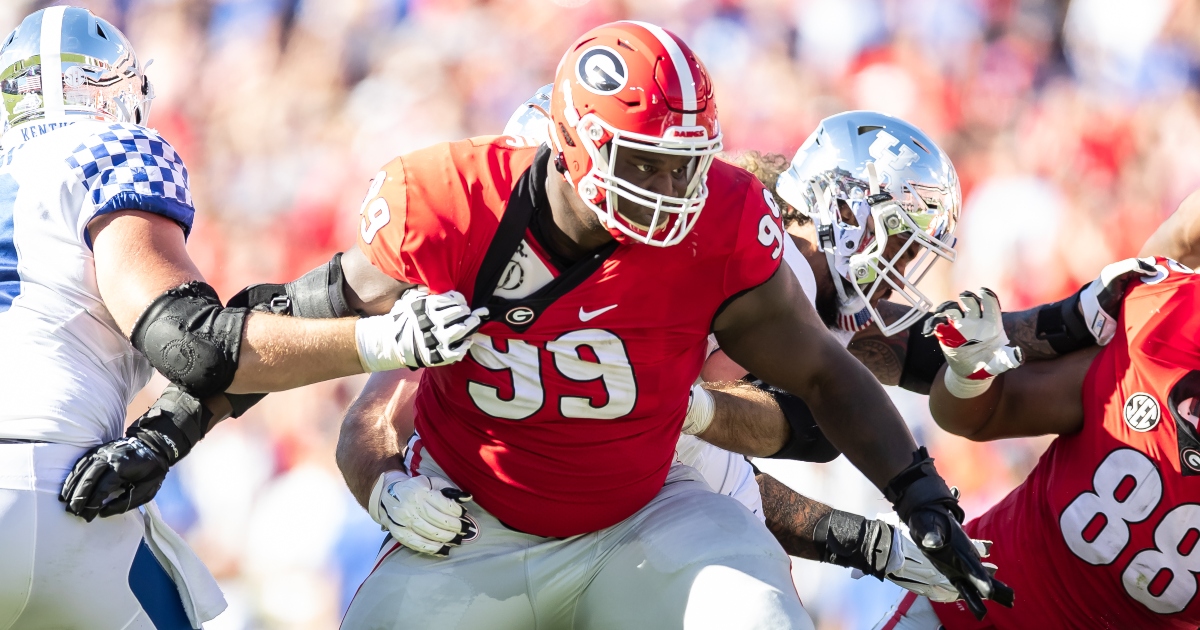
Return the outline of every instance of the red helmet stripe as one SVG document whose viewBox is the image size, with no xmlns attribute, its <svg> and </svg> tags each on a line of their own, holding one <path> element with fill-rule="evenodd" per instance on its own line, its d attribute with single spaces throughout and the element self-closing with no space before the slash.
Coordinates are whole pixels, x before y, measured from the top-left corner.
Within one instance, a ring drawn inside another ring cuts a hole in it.
<svg viewBox="0 0 1200 630">
<path fill-rule="evenodd" d="M 682 49 L 672 35 L 657 25 L 638 21 L 630 22 L 645 29 L 657 38 L 667 52 L 673 64 L 676 77 L 680 84 L 683 101 L 683 107 L 685 111 L 693 112 L 698 109 L 698 87 L 696 78 L 693 74 L 692 69 Z M 682 116 L 682 126 L 696 126 L 696 114 L 689 113 Z"/>
</svg>

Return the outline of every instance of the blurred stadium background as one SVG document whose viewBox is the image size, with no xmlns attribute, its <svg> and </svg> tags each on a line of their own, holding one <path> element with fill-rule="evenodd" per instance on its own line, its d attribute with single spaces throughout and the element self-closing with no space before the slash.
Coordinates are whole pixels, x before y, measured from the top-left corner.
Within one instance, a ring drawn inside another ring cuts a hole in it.
<svg viewBox="0 0 1200 630">
<path fill-rule="evenodd" d="M 75 0 L 124 29 L 149 69 L 157 94 L 150 121 L 186 158 L 198 211 L 189 249 L 208 279 L 226 297 L 250 282 L 290 280 L 353 243 L 358 205 L 377 168 L 396 155 L 439 141 L 497 133 L 514 107 L 551 78 L 562 50 L 580 33 L 595 24 L 624 17 L 656 22 L 686 38 L 713 72 L 727 147 L 792 153 L 822 117 L 845 109 L 872 108 L 911 120 L 942 144 L 957 165 L 966 199 L 956 264 L 929 280 L 927 289 L 940 299 L 979 285 L 991 286 L 1010 310 L 1064 297 L 1113 260 L 1130 256 L 1185 195 L 1200 185 L 1200 92 L 1200 2 L 1177 0 L 270 0 Z M 169 478 L 158 500 L 170 523 L 188 538 L 222 583 L 231 607 L 208 628 L 334 628 L 383 537 L 345 489 L 332 456 L 342 412 L 363 381 L 348 379 L 270 397 L 244 418 L 219 426 Z M 922 442 L 929 444 L 944 475 L 963 490 L 968 516 L 979 514 L 1020 481 L 1047 443 L 1045 439 L 978 445 L 944 435 L 931 424 L 922 399 L 900 391 L 894 396 Z M 853 581 L 846 570 L 796 560 L 793 567 L 800 593 L 822 629 L 868 628 L 898 595 L 898 588 L 869 579 Z M 795 487 L 844 509 L 873 514 L 888 507 L 844 459 L 830 466 L 762 465 Z M 48 1 L 0 1 L 0 29 L 5 32 Z M 157 378 L 129 408 L 136 417 L 166 383 Z"/>
</svg>

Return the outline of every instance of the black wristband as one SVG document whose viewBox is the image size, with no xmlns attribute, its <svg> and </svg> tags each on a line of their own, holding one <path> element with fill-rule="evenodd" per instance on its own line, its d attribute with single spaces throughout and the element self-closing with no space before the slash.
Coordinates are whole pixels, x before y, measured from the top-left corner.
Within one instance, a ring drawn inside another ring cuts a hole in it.
<svg viewBox="0 0 1200 630">
<path fill-rule="evenodd" d="M 1079 311 L 1080 294 L 1085 286 L 1064 300 L 1042 306 L 1037 313 L 1036 332 L 1037 338 L 1048 342 L 1052 349 L 1060 356 L 1095 345 L 1096 341 Z"/>
<path fill-rule="evenodd" d="M 840 450 L 830 442 L 818 425 L 809 407 L 802 399 L 776 387 L 755 379 L 752 384 L 757 388 L 771 395 L 779 405 L 790 428 L 788 440 L 778 452 L 767 458 L 774 459 L 787 459 L 818 463 L 826 463 L 834 460 L 841 454 Z"/>
<path fill-rule="evenodd" d="M 929 313 L 908 328 L 908 338 L 903 366 L 898 385 L 903 388 L 924 395 L 929 395 L 940 368 L 946 363 L 945 356 L 935 335 L 926 336 L 922 332 L 928 319 L 933 317 L 933 313 Z"/>
<path fill-rule="evenodd" d="M 955 497 L 946 483 L 936 471 L 933 459 L 929 457 L 925 447 L 920 447 L 913 454 L 913 463 L 892 478 L 883 490 L 884 494 L 903 521 L 907 522 L 914 511 L 934 505 L 942 505 L 961 523 L 964 518 L 964 514 Z"/>
<path fill-rule="evenodd" d="M 206 434 L 213 415 L 197 398 L 174 385 L 169 385 L 153 406 L 127 429 L 126 436 L 139 438 L 170 466 L 186 456 L 197 442 Z"/>
<path fill-rule="evenodd" d="M 838 510 L 834 510 L 817 521 L 812 538 L 818 549 L 820 562 L 857 569 L 882 581 L 885 576 L 886 567 L 892 544 L 892 531 L 890 526 L 880 521 L 867 519 L 858 515 Z"/>
</svg>

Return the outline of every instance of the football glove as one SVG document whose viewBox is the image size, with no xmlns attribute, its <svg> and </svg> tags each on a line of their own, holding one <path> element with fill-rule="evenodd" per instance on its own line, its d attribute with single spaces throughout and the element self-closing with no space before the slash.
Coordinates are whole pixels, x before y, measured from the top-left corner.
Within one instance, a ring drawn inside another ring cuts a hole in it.
<svg viewBox="0 0 1200 630">
<path fill-rule="evenodd" d="M 990 289 L 982 288 L 978 294 L 968 291 L 960 294 L 961 305 L 953 301 L 943 303 L 925 323 L 924 334 L 936 336 L 947 361 L 944 379 L 947 390 L 958 398 L 973 398 L 985 392 L 996 375 L 1020 366 L 1025 359 L 1020 347 L 1011 346 L 1003 327 L 1001 308 L 997 297 Z"/>
<path fill-rule="evenodd" d="M 152 500 L 163 482 L 169 468 L 185 456 L 207 431 L 212 415 L 196 398 L 172 384 L 167 388 L 154 405 L 127 429 L 126 437 L 90 449 L 78 460 L 66 479 L 59 497 L 67 506 L 68 511 L 90 522 L 97 516 L 108 517 L 124 513 Z"/>
<path fill-rule="evenodd" d="M 857 568 L 852 573 L 853 579 L 858 579 L 865 575 L 872 575 L 880 579 L 886 579 L 910 591 L 936 602 L 945 603 L 956 601 L 960 598 L 957 588 L 942 575 L 911 538 L 906 527 L 898 522 L 898 517 L 894 513 L 887 516 L 895 518 L 896 522 L 888 521 L 886 516 L 875 521 L 891 533 L 891 543 L 883 575 Z M 989 557 L 991 541 L 971 539 L 971 541 L 981 558 Z M 982 565 L 993 575 L 996 570 L 995 564 L 985 563 Z"/>
<path fill-rule="evenodd" d="M 393 470 L 381 474 L 373 488 L 368 504 L 370 516 L 399 543 L 419 553 L 447 557 L 451 548 L 477 535 L 477 525 L 467 514 L 463 504 L 472 500 L 471 495 L 453 486 L 442 478 L 420 475 L 412 477 L 399 470 Z"/>
<path fill-rule="evenodd" d="M 1096 279 L 1081 289 L 1079 295 L 1079 306 L 1089 331 L 1095 338 L 1097 344 L 1103 346 L 1108 344 L 1115 334 L 1121 305 L 1128 286 L 1135 280 L 1149 276 L 1155 276 L 1158 272 L 1155 266 L 1155 259 L 1151 257 L 1145 258 L 1130 258 L 1107 265 Z"/>
<path fill-rule="evenodd" d="M 984 564 L 974 542 L 966 535 L 961 526 L 964 515 L 957 502 L 957 493 L 952 492 L 937 472 L 925 448 L 921 447 L 913 455 L 914 463 L 896 475 L 884 489 L 884 493 L 902 520 L 908 525 L 912 540 L 937 569 L 955 588 L 975 617 L 980 620 L 986 615 L 985 598 L 1007 607 L 1012 607 L 1014 594 L 1011 588 L 995 578 Z"/>
<path fill-rule="evenodd" d="M 396 303 L 389 314 L 361 319 L 356 322 L 356 341 L 361 363 L 367 372 L 383 371 L 405 367 L 414 368 L 435 367 L 453 363 L 465 357 L 472 341 L 470 337 L 482 324 L 482 318 L 487 318 L 487 308 L 482 308 L 472 311 L 461 293 L 453 291 L 442 294 L 431 294 L 423 287 L 415 287 L 405 292 Z"/>
</svg>

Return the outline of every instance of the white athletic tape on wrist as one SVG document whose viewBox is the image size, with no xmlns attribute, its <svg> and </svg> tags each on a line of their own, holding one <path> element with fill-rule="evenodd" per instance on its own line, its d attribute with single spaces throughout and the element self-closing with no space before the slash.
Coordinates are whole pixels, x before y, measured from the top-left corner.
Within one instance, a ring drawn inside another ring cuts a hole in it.
<svg viewBox="0 0 1200 630">
<path fill-rule="evenodd" d="M 957 374 L 954 370 L 948 367 L 945 371 L 944 381 L 947 391 L 956 397 L 962 399 L 967 399 L 976 397 L 982 394 L 988 390 L 994 378 L 994 375 L 985 379 L 973 379 L 965 378 Z"/>
<path fill-rule="evenodd" d="M 407 367 L 404 358 L 399 354 L 398 345 L 395 341 L 395 327 L 394 318 L 389 314 L 358 319 L 355 323 L 355 339 L 360 363 L 366 372 L 370 373 Z"/>
<path fill-rule="evenodd" d="M 682 429 L 682 433 L 689 435 L 697 435 L 704 432 L 710 425 L 715 413 L 715 403 L 711 394 L 698 384 L 692 386 L 688 409 Z"/>
<path fill-rule="evenodd" d="M 385 521 L 382 519 L 388 518 L 383 512 L 382 497 L 387 488 L 395 483 L 407 480 L 411 476 L 400 470 L 390 470 L 380 474 L 372 490 L 368 504 L 368 512 L 372 519 L 386 529 Z"/>
</svg>

